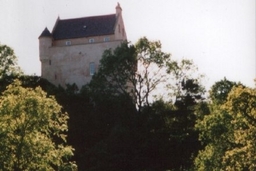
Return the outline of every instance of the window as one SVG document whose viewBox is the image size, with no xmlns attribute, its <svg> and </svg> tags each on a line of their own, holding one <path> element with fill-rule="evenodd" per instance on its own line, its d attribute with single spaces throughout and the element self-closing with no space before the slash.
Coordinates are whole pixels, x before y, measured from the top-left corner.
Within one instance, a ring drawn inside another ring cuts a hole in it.
<svg viewBox="0 0 256 171">
<path fill-rule="evenodd" d="M 121 32 L 120 28 L 120 24 L 118 24 L 118 32 L 120 33 Z"/>
<path fill-rule="evenodd" d="M 51 65 L 51 60 L 49 60 L 49 65 Z"/>
<path fill-rule="evenodd" d="M 89 70 L 90 68 L 90 75 L 94 75 L 95 73 L 95 63 L 93 62 L 91 62 L 89 68 L 90 66 Z"/>
<path fill-rule="evenodd" d="M 71 41 L 66 41 L 66 45 L 68 46 L 71 45 Z"/>
<path fill-rule="evenodd" d="M 89 43 L 93 43 L 94 41 L 94 39 L 92 37 L 90 40 L 89 38 Z"/>
<path fill-rule="evenodd" d="M 122 28 L 122 36 L 124 36 L 124 32 L 125 34 L 124 29 L 124 28 Z"/>
<path fill-rule="evenodd" d="M 110 41 L 110 38 L 108 37 L 104 37 L 104 42 L 106 42 Z"/>
</svg>

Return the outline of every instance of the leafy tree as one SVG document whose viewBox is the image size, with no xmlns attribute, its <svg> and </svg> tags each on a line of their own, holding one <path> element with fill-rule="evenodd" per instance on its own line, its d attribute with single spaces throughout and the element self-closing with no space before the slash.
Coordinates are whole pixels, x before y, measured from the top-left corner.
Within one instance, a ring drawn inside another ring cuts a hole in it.
<svg viewBox="0 0 256 171">
<path fill-rule="evenodd" d="M 14 53 L 14 52 L 11 48 L 6 45 L 1 45 L 0 43 L 0 79 L 2 79 L 4 77 L 12 75 L 16 75 L 16 76 L 22 73 L 20 68 L 19 67 L 17 63 L 17 58 Z"/>
<path fill-rule="evenodd" d="M 137 54 L 137 69 L 134 80 L 130 81 L 133 82 L 133 86 L 136 87 L 135 90 L 135 94 L 137 98 L 137 105 L 139 109 L 140 110 L 142 106 L 149 106 L 150 102 L 150 98 L 153 98 L 154 94 L 160 85 L 165 83 L 167 78 L 166 70 L 167 64 L 171 62 L 171 55 L 167 53 L 164 53 L 161 48 L 161 42 L 159 41 L 149 41 L 147 38 L 143 37 L 135 44 L 135 46 Z M 159 92 L 156 93 L 159 94 Z"/>
<path fill-rule="evenodd" d="M 103 55 L 100 66 L 98 71 L 89 85 L 89 87 L 94 94 L 108 94 L 107 97 L 111 94 L 115 96 L 122 94 L 128 97 L 132 97 L 139 110 L 141 109 L 143 105 L 149 105 L 150 94 L 160 83 L 164 82 L 164 74 L 160 72 L 170 58 L 170 54 L 165 53 L 161 51 L 161 43 L 158 41 L 150 41 L 144 37 L 139 40 L 136 45 L 132 45 L 127 42 L 125 42 L 118 47 L 113 51 L 112 49 L 106 50 Z"/>
<path fill-rule="evenodd" d="M 233 135 L 233 139 L 231 140 L 233 144 L 232 148 L 227 149 L 223 158 L 223 164 L 226 170 L 249 170 L 251 171 L 256 170 L 256 145 L 255 147 L 256 141 L 255 137 L 256 133 L 256 88 L 249 88 L 240 86 L 238 87 L 234 87 L 228 96 L 227 101 L 224 105 L 224 109 L 231 115 L 232 119 L 231 123 L 234 125 L 232 131 Z"/>
<path fill-rule="evenodd" d="M 215 170 L 213 169 L 221 170 L 222 166 L 222 157 L 227 149 L 232 145 L 229 140 L 232 139 L 232 129 L 231 118 L 227 111 L 223 110 L 224 109 L 220 107 L 226 102 L 228 94 L 236 83 L 225 79 L 215 83 L 212 87 L 210 91 L 211 103 L 205 104 L 201 104 L 201 108 L 197 109 L 202 111 L 197 114 L 197 122 L 196 127 L 200 132 L 199 140 L 203 143 L 204 149 L 200 151 L 195 160 L 195 165 L 197 170 Z"/>
<path fill-rule="evenodd" d="M 126 98 L 130 98 L 134 88 L 130 85 L 129 81 L 134 75 L 136 71 L 136 52 L 134 46 L 130 45 L 126 42 L 124 42 L 118 47 L 114 50 L 110 49 L 105 51 L 102 58 L 100 62 L 101 63 L 98 71 L 93 77 L 89 85 L 82 88 L 81 92 L 88 92 L 92 99 L 96 104 L 96 102 L 101 103 L 101 102 L 105 103 L 106 99 L 110 99 L 107 101 L 110 101 L 115 98 L 119 96 Z"/>
<path fill-rule="evenodd" d="M 218 108 L 220 107 L 214 107 L 216 108 L 211 108 L 210 113 L 209 115 L 205 115 L 203 119 L 199 123 L 199 120 L 195 128 L 199 129 L 200 133 L 199 139 L 202 143 L 203 141 L 204 149 L 199 151 L 199 153 L 196 158 L 195 161 L 196 170 L 210 170 L 219 170 L 223 169 L 222 161 L 222 157 L 224 156 L 226 150 L 232 146 L 232 144 L 229 140 L 233 138 L 232 131 L 232 126 L 230 123 L 232 119 L 228 113 L 222 109 Z"/>
<path fill-rule="evenodd" d="M 255 135 L 256 118 L 255 107 L 256 102 L 255 99 L 255 89 L 245 87 L 242 85 L 224 79 L 213 86 L 211 92 L 212 102 L 210 105 L 210 114 L 206 114 L 204 117 L 200 116 L 196 126 L 200 131 L 200 139 L 205 145 L 204 149 L 200 151 L 195 161 L 196 170 L 255 170 L 255 139 L 253 135 Z"/>
<path fill-rule="evenodd" d="M 34 89 L 21 87 L 21 83 L 16 80 L 13 84 L 9 85 L 6 91 L 5 90 L 0 98 L 0 149 L 1 147 L 0 156 L 0 170 L 13 170 L 17 171 L 26 170 L 74 170 L 77 166 L 73 163 L 69 162 L 69 158 L 73 155 L 73 151 L 72 147 L 66 145 L 66 137 L 65 133 L 68 129 L 67 122 L 68 117 L 67 113 L 62 113 L 61 108 L 53 97 L 49 97 L 38 87 Z"/>
<path fill-rule="evenodd" d="M 199 78 L 195 74 L 196 68 L 191 60 L 183 60 L 180 62 L 172 60 L 170 54 L 162 52 L 160 41 L 149 41 L 146 37 L 142 38 L 134 45 L 125 42 L 114 50 L 110 49 L 104 52 L 98 72 L 93 77 L 92 81 L 82 89 L 82 93 L 89 95 L 92 109 L 90 114 L 89 123 L 92 131 L 87 132 L 94 132 L 94 144 L 86 150 L 85 155 L 90 164 L 86 166 L 86 170 L 145 170 L 188 169 L 192 164 L 191 156 L 196 154 L 200 145 L 198 141 L 198 134 L 194 129 L 195 118 L 194 113 L 194 107 L 202 98 L 204 90 L 200 84 Z M 173 104 L 166 101 L 167 98 L 175 99 L 176 103 Z"/>
<path fill-rule="evenodd" d="M 167 70 L 168 76 L 171 81 L 167 85 L 170 91 L 171 90 L 168 95 L 172 97 L 172 96 L 176 96 L 176 98 L 184 97 L 188 95 L 188 93 L 192 95 L 193 96 L 197 94 L 200 96 L 201 95 L 205 93 L 204 87 L 200 84 L 201 80 L 204 76 L 197 73 L 198 68 L 194 65 L 192 60 L 183 59 L 180 61 L 172 61 L 167 64 Z"/>
<path fill-rule="evenodd" d="M 101 60 L 99 70 L 94 76 L 89 85 L 83 89 L 88 89 L 91 94 L 97 94 L 97 97 L 94 97 L 95 100 L 101 100 L 103 96 L 109 97 L 115 97 L 121 94 L 127 97 L 132 97 L 133 103 L 136 105 L 139 112 L 143 106 L 149 106 L 154 100 L 163 98 L 164 99 L 169 99 L 175 96 L 184 96 L 182 89 L 182 84 L 189 81 L 199 85 L 200 81 L 200 77 L 193 77 L 191 73 L 195 75 L 195 71 L 197 70 L 192 61 L 188 60 L 182 60 L 180 63 L 174 60 L 171 60 L 171 55 L 162 51 L 160 41 L 149 41 L 147 38 L 143 37 L 134 45 L 125 42 L 114 50 L 110 49 L 105 51 Z"/>
<path fill-rule="evenodd" d="M 1 93 L 6 90 L 7 86 L 14 82 L 14 81 L 18 79 L 21 82 L 22 86 L 22 87 L 31 88 L 35 88 L 39 86 L 45 91 L 48 93 L 46 94 L 55 95 L 61 92 L 61 93 L 65 90 L 60 88 L 59 88 L 52 84 L 48 81 L 46 79 L 39 77 L 41 76 L 29 75 L 24 75 L 16 76 L 10 75 L 12 76 L 7 76 L 3 79 L 0 79 L 0 91 Z"/>
<path fill-rule="evenodd" d="M 203 99 L 204 89 L 196 80 L 187 78 L 187 80 L 181 80 L 180 91 L 178 87 L 176 99 L 174 105 L 176 109 L 172 111 L 172 118 L 174 121 L 171 126 L 171 130 L 170 135 L 175 142 L 177 142 L 179 148 L 176 148 L 175 153 L 177 157 L 175 161 L 175 170 L 181 169 L 186 170 L 190 169 L 193 164 L 193 159 L 197 154 L 201 146 L 201 145 L 198 139 L 198 131 L 195 130 L 196 116 L 196 107 L 198 103 L 202 102 Z M 181 151 L 178 149 L 183 149 Z"/>
<path fill-rule="evenodd" d="M 9 84 L 13 83 L 12 82 L 23 74 L 20 68 L 17 63 L 17 58 L 14 53 L 14 52 L 11 48 L 6 45 L 1 45 L 0 43 L 0 92 L 3 92 Z"/>
<path fill-rule="evenodd" d="M 230 81 L 225 78 L 224 79 L 220 81 L 215 83 L 212 87 L 210 91 L 210 97 L 213 102 L 213 103 L 218 104 L 224 104 L 226 102 L 227 98 L 227 97 L 229 93 L 233 87 L 234 86 L 238 85 L 237 83 Z"/>
</svg>

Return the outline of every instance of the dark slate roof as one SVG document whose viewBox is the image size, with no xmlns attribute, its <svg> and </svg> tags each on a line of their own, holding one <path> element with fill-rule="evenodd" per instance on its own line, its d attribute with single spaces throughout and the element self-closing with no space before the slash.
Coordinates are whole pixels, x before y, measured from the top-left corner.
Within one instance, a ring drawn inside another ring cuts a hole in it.
<svg viewBox="0 0 256 171">
<path fill-rule="evenodd" d="M 39 38 L 42 37 L 51 37 L 52 36 L 50 32 L 47 27 L 46 27 L 39 37 Z"/>
<path fill-rule="evenodd" d="M 105 35 L 114 34 L 114 29 L 116 21 L 116 14 L 110 14 L 112 15 L 96 16 L 88 17 L 73 19 L 57 20 L 57 22 L 52 34 L 54 39 L 56 40 L 65 39 L 79 38 L 84 37 L 94 36 Z"/>
</svg>

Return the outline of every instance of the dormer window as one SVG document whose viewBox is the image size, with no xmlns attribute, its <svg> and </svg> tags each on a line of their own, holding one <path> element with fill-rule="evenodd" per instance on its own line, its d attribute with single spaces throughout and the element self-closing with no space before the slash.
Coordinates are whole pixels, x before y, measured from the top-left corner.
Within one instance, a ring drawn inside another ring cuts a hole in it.
<svg viewBox="0 0 256 171">
<path fill-rule="evenodd" d="M 70 46 L 71 45 L 71 41 L 66 41 L 66 46 Z"/>
<path fill-rule="evenodd" d="M 94 39 L 92 37 L 90 40 L 89 38 L 89 43 L 94 43 Z"/>
<path fill-rule="evenodd" d="M 106 42 L 110 41 L 110 38 L 108 37 L 104 37 L 104 42 Z"/>
</svg>

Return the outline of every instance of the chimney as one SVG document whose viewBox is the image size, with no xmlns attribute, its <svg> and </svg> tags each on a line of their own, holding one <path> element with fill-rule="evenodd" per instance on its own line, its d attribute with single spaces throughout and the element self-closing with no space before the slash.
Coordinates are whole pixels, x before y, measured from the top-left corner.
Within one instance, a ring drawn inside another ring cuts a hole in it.
<svg viewBox="0 0 256 171">
<path fill-rule="evenodd" d="M 118 16 L 122 14 L 122 7 L 121 9 L 120 5 L 118 1 L 116 8 L 116 16 Z"/>
</svg>

